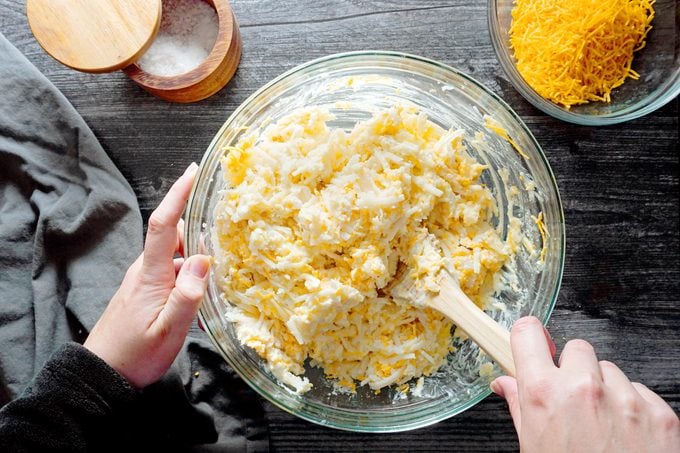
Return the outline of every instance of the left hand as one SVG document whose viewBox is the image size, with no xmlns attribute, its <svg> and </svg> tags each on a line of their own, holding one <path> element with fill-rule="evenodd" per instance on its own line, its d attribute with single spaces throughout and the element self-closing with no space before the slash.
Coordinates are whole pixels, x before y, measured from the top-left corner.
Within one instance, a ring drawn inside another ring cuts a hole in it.
<svg viewBox="0 0 680 453">
<path fill-rule="evenodd" d="M 142 388 L 160 379 L 170 366 L 180 349 L 201 303 L 207 284 L 210 258 L 203 255 L 195 255 L 185 260 L 181 258 L 173 259 L 176 253 L 183 253 L 183 240 L 179 226 L 182 213 L 186 204 L 197 169 L 196 164 L 192 164 L 174 184 L 160 204 L 150 217 L 144 251 L 128 270 L 120 287 L 83 345 L 101 358 L 122 375 L 135 387 Z"/>
</svg>

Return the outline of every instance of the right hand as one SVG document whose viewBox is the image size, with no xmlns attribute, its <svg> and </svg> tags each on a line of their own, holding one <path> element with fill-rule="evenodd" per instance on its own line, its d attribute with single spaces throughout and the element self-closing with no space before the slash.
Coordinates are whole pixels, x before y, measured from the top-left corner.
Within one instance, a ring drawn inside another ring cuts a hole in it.
<svg viewBox="0 0 680 453">
<path fill-rule="evenodd" d="M 492 390 L 507 401 L 519 439 L 521 451 L 526 453 L 541 452 L 636 452 L 680 452 L 680 421 L 674 411 L 662 398 L 640 383 L 631 383 L 621 370 L 611 362 L 599 361 L 592 346 L 581 339 L 567 342 L 556 367 L 552 358 L 550 342 L 539 319 L 527 317 L 516 321 L 511 333 L 511 345 L 516 368 L 516 379 L 504 375 L 491 383 Z"/>
</svg>

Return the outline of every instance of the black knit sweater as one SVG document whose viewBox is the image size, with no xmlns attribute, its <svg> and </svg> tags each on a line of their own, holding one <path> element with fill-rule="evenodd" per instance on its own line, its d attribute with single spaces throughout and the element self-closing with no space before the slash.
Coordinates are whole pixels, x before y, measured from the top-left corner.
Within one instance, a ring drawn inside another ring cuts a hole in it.
<svg viewBox="0 0 680 453">
<path fill-rule="evenodd" d="M 119 374 L 98 357 L 77 343 L 68 343 L 59 349 L 45 365 L 19 398 L 9 403 L 0 410 L 0 452 L 36 452 L 135 451 L 147 444 L 152 444 L 150 439 L 133 439 L 139 435 L 139 429 L 128 430 L 129 421 L 133 419 L 139 393 Z"/>
</svg>

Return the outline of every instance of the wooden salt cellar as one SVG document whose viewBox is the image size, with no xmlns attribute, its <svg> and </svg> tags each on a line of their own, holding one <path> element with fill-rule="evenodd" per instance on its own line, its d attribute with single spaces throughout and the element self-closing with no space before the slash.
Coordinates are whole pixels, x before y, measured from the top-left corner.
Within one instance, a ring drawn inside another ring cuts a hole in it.
<svg viewBox="0 0 680 453">
<path fill-rule="evenodd" d="M 231 8 L 227 0 L 203 0 L 215 7 L 218 17 L 219 29 L 216 43 L 209 55 L 198 67 L 186 73 L 171 77 L 158 76 L 144 71 L 138 65 L 133 64 L 123 70 L 134 81 L 147 91 L 159 97 L 170 101 L 183 103 L 192 102 L 207 98 L 225 86 L 233 76 L 240 60 L 242 44 L 239 29 Z"/>
</svg>

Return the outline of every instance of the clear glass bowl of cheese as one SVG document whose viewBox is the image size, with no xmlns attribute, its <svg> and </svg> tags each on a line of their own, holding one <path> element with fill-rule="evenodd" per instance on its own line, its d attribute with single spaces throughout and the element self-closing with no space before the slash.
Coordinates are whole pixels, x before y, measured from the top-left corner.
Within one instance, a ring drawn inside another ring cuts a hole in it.
<svg viewBox="0 0 680 453">
<path fill-rule="evenodd" d="M 215 137 L 204 155 L 186 212 L 185 237 L 187 254 L 216 254 L 215 225 L 215 208 L 227 187 L 220 161 L 247 132 L 276 121 L 297 109 L 317 106 L 329 110 L 334 116 L 332 127 L 348 130 L 371 116 L 370 110 L 402 105 L 415 107 L 443 130 L 459 129 L 465 132 L 465 141 L 479 141 L 483 146 L 467 143 L 470 154 L 487 167 L 480 181 L 491 190 L 497 207 L 492 223 L 502 238 L 507 239 L 514 218 L 522 238 L 511 267 L 501 269 L 515 283 L 494 294 L 486 305 L 487 312 L 507 328 L 521 316 L 532 314 L 547 322 L 556 301 L 562 277 L 565 243 L 564 218 L 556 182 L 543 152 L 526 125 L 504 102 L 474 79 L 448 66 L 416 56 L 390 52 L 354 52 L 334 55 L 304 64 L 281 75 L 249 97 L 227 120 Z M 242 345 L 225 313 L 229 301 L 224 298 L 213 268 L 210 284 L 199 315 L 206 332 L 229 365 L 256 391 L 279 408 L 314 423 L 344 430 L 370 432 L 394 432 L 420 428 L 453 416 L 473 406 L 490 394 L 489 383 L 502 372 L 470 341 L 458 336 L 445 364 L 432 375 L 398 386 L 385 387 L 378 392 L 358 385 L 355 392 L 338 392 L 331 379 L 326 378 L 322 369 L 306 364 L 304 375 L 312 385 L 311 390 L 300 393 L 278 380 L 255 350 Z"/>
<path fill-rule="evenodd" d="M 657 0 L 653 2 L 654 14 L 649 31 L 646 36 L 644 47 L 633 53 L 632 68 L 639 75 L 638 79 L 626 78 L 623 84 L 612 90 L 610 102 L 596 101 L 565 107 L 547 99 L 529 84 L 519 71 L 515 52 L 511 46 L 510 32 L 513 20 L 513 9 L 516 4 L 515 0 L 488 0 L 488 27 L 495 52 L 507 78 L 519 93 L 534 106 L 557 119 L 581 125 L 596 126 L 620 123 L 644 116 L 660 108 L 677 97 L 680 91 L 680 23 L 677 19 L 680 13 L 680 4 L 675 0 Z M 611 14 L 606 12 L 608 7 L 599 4 L 587 14 L 578 15 L 577 20 L 597 22 L 603 28 L 612 26 L 601 22 L 611 20 Z M 561 39 L 552 36 L 547 44 L 555 47 L 551 51 L 552 55 L 558 54 L 564 44 Z M 592 2 L 580 3 L 567 0 L 565 4 L 577 8 L 589 7 Z M 595 25 L 591 31 L 586 24 L 580 30 L 598 32 Z M 605 40 L 614 39 L 610 33 L 605 33 Z M 542 17 L 540 10 L 528 14 Z M 551 78 L 541 75 L 542 82 L 546 82 Z M 601 62 L 596 57 L 591 65 L 596 65 Z M 522 33 L 529 33 L 523 26 Z M 620 2 L 616 10 L 622 10 Z M 593 18 L 594 14 L 602 16 Z"/>
</svg>

